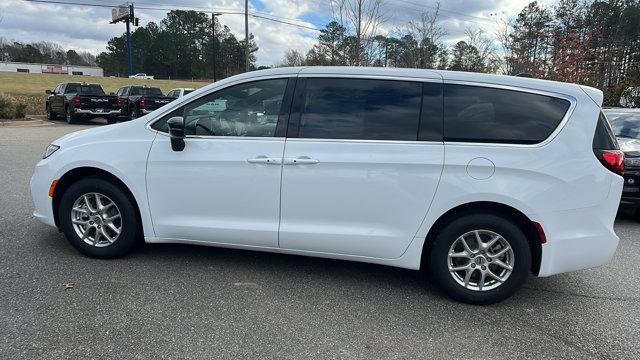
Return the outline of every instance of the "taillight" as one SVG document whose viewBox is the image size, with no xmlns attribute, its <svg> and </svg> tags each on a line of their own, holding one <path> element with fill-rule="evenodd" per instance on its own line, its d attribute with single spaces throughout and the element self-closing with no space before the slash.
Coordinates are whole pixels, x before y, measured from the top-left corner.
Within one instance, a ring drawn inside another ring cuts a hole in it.
<svg viewBox="0 0 640 360">
<path fill-rule="evenodd" d="M 120 106 L 122 103 L 122 99 L 119 95 L 116 100 L 117 105 Z"/>
<path fill-rule="evenodd" d="M 595 154 L 603 165 L 608 169 L 616 174 L 623 175 L 624 171 L 624 153 L 620 150 L 594 150 Z"/>
<path fill-rule="evenodd" d="M 139 106 L 141 107 L 145 107 L 145 98 L 143 97 L 141 97 L 139 101 Z"/>
<path fill-rule="evenodd" d="M 76 95 L 73 100 L 74 106 L 80 106 L 81 104 L 80 96 L 78 95 Z"/>
</svg>

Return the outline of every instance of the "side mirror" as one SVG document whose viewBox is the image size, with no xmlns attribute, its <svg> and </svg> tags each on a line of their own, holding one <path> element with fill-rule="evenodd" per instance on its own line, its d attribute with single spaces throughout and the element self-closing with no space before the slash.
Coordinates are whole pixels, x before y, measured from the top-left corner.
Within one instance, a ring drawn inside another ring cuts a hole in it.
<svg viewBox="0 0 640 360">
<path fill-rule="evenodd" d="M 48 95 L 52 94 L 52 91 L 47 89 L 46 91 L 45 89 L 45 93 Z"/>
<path fill-rule="evenodd" d="M 185 139 L 184 119 L 179 116 L 170 118 L 167 122 L 171 142 L 172 150 L 175 151 L 181 151 L 185 148 L 185 144 L 184 137 Z"/>
</svg>

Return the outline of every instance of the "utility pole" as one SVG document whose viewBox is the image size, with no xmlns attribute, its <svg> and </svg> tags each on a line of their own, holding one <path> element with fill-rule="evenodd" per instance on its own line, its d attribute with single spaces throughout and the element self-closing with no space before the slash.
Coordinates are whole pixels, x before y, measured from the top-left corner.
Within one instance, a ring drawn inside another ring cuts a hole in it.
<svg viewBox="0 0 640 360">
<path fill-rule="evenodd" d="M 212 27 L 213 41 L 212 45 L 213 51 L 212 58 L 213 78 L 213 82 L 217 82 L 216 75 L 216 38 L 215 21 L 215 17 L 223 14 L 219 13 L 213 13 L 211 14 L 212 20 Z"/>
<path fill-rule="evenodd" d="M 249 41 L 248 20 L 248 0 L 245 0 L 245 15 L 244 13 L 245 19 L 245 71 L 248 72 L 249 70 Z"/>
<path fill-rule="evenodd" d="M 130 16 L 126 19 L 126 31 L 127 45 L 128 67 L 128 74 L 129 76 L 133 75 L 132 54 L 131 42 L 130 27 L 130 23 L 133 21 L 134 17 L 134 9 L 133 4 L 130 4 L 129 7 Z"/>
<path fill-rule="evenodd" d="M 135 26 L 139 26 L 139 19 L 134 17 L 134 8 L 133 4 L 126 3 L 113 8 L 112 9 L 112 20 L 109 24 L 114 24 L 120 22 L 125 22 L 126 26 L 127 57 L 128 76 L 133 75 L 132 55 L 131 32 L 131 25 Z"/>
</svg>

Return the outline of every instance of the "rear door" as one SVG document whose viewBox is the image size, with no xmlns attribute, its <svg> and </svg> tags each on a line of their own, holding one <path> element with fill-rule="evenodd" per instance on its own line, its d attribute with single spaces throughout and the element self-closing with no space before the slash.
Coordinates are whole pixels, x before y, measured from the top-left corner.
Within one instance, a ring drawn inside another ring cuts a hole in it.
<svg viewBox="0 0 640 360">
<path fill-rule="evenodd" d="M 280 248 L 381 258 L 396 258 L 402 255 L 418 230 L 434 196 L 442 169 L 444 151 L 441 137 L 442 123 L 442 80 L 430 82 L 334 77 L 301 77 L 298 81 L 285 149 L 282 184 L 279 244 Z"/>
</svg>

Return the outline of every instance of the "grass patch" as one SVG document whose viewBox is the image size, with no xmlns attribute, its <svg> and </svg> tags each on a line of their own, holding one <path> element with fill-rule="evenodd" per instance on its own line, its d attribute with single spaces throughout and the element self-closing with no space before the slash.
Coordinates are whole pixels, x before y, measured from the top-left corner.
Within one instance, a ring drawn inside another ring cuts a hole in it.
<svg viewBox="0 0 640 360">
<path fill-rule="evenodd" d="M 180 87 L 197 88 L 207 85 L 211 81 L 193 81 L 171 80 L 140 80 L 124 78 L 96 77 L 73 75 L 43 74 L 16 73 L 8 72 L 0 72 L 0 92 L 12 96 L 39 96 L 44 99 L 45 90 L 51 90 L 58 84 L 64 82 L 79 82 L 96 83 L 101 85 L 106 93 L 114 92 L 122 86 L 129 85 L 146 85 L 160 87 L 165 94 L 171 89 Z"/>
</svg>

